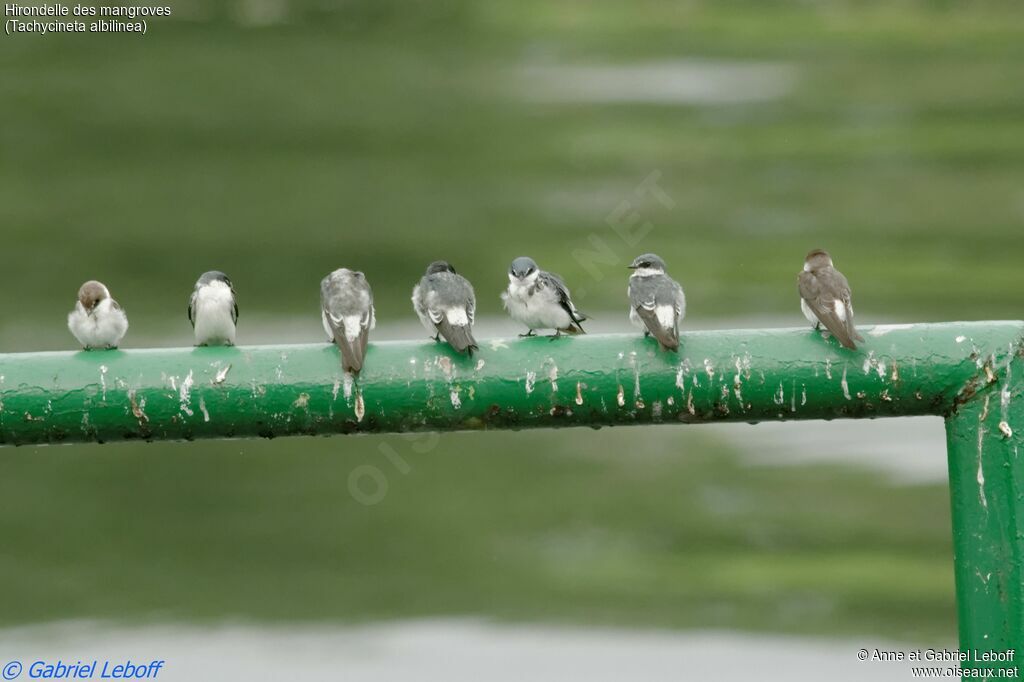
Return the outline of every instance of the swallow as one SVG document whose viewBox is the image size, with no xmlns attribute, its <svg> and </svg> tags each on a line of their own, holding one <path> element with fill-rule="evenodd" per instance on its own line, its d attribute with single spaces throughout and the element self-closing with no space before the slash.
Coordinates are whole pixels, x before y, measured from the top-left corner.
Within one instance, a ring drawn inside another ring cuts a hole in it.
<svg viewBox="0 0 1024 682">
<path fill-rule="evenodd" d="M 117 348 L 128 329 L 128 321 L 125 313 L 118 303 L 112 298 L 107 287 L 99 281 L 91 280 L 84 283 L 79 290 L 78 299 L 73 310 L 68 315 L 67 321 L 69 330 L 85 350 Z"/>
<path fill-rule="evenodd" d="M 420 281 L 413 289 L 412 298 L 414 309 L 426 330 L 437 342 L 442 335 L 457 352 L 466 353 L 471 356 L 477 345 L 472 333 L 475 313 L 475 294 L 472 286 L 466 278 L 456 273 L 455 268 L 445 261 L 435 261 L 429 265 Z"/>
<path fill-rule="evenodd" d="M 195 346 L 213 346 L 222 345 L 233 346 L 235 342 L 238 308 L 232 282 L 222 271 L 209 271 L 202 274 L 196 283 L 188 305 L 188 318 L 194 329 Z"/>
<path fill-rule="evenodd" d="M 375 314 L 371 289 L 363 273 L 342 268 L 327 275 L 321 282 L 321 302 L 323 326 L 329 340 L 336 344 L 341 354 L 343 370 L 357 375 L 362 368 L 366 351 L 369 331 L 375 327 Z"/>
<path fill-rule="evenodd" d="M 644 330 L 645 336 L 653 335 L 663 350 L 678 351 L 679 345 L 679 323 L 685 317 L 686 301 L 682 287 L 679 283 L 667 275 L 665 262 L 655 254 L 644 254 L 636 258 L 628 267 L 634 271 L 629 278 L 628 294 L 630 301 L 629 317 L 633 324 Z"/>
<path fill-rule="evenodd" d="M 845 276 L 834 268 L 832 259 L 828 253 L 822 250 L 814 250 L 807 255 L 802 272 L 798 276 L 798 288 L 801 298 L 801 308 L 806 318 L 819 330 L 822 324 L 845 348 L 856 350 L 856 341 L 864 341 L 855 328 L 850 285 Z"/>
<path fill-rule="evenodd" d="M 533 336 L 536 329 L 555 329 L 553 339 L 564 333 L 577 334 L 585 333 L 580 323 L 588 318 L 578 311 L 571 299 L 570 292 L 561 278 L 555 274 L 540 270 L 535 261 L 527 257 L 518 257 L 512 263 L 508 271 L 509 285 L 501 297 L 511 317 L 528 328 L 528 332 L 519 336 Z"/>
</svg>

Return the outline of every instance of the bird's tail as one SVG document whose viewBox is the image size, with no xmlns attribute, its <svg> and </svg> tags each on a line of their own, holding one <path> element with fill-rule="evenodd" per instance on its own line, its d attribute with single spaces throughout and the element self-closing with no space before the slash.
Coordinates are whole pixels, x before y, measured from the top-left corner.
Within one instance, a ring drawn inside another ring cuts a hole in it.
<svg viewBox="0 0 1024 682">
<path fill-rule="evenodd" d="M 570 310 L 568 310 L 571 322 L 566 328 L 559 330 L 564 333 L 573 334 L 585 334 L 585 331 L 580 324 L 590 318 L 578 310 L 572 305 Z"/>
<path fill-rule="evenodd" d="M 474 350 L 477 350 L 478 346 L 472 334 L 472 328 L 468 325 L 452 325 L 446 319 L 442 319 L 437 325 L 438 330 L 441 334 L 455 350 L 461 353 L 466 353 L 471 356 Z"/>
<path fill-rule="evenodd" d="M 669 332 L 661 336 L 656 337 L 663 351 L 678 352 L 680 344 L 678 334 Z"/>
<path fill-rule="evenodd" d="M 566 327 L 559 330 L 563 333 L 577 335 L 586 333 L 579 322 L 586 319 L 585 317 L 581 317 L 574 320 Z"/>
<path fill-rule="evenodd" d="M 362 369 L 364 357 L 358 344 L 351 344 L 343 337 L 335 337 L 335 343 L 341 352 L 343 369 L 354 374 L 358 374 Z"/>
<path fill-rule="evenodd" d="M 357 375 L 361 370 L 364 361 L 367 337 L 367 333 L 365 329 L 356 337 L 350 341 L 345 329 L 344 319 L 336 321 L 329 317 L 330 325 L 333 332 L 333 339 L 341 354 L 343 370 Z"/>
</svg>

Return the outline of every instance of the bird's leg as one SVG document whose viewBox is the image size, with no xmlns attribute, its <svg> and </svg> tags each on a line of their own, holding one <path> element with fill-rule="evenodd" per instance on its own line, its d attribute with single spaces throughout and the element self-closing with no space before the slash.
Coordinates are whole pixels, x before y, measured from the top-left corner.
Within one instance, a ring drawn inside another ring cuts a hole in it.
<svg viewBox="0 0 1024 682">
<path fill-rule="evenodd" d="M 432 337 L 435 342 L 440 342 L 440 336 L 439 332 Z"/>
<path fill-rule="evenodd" d="M 560 329 L 556 329 L 555 333 L 551 335 L 548 335 L 549 341 L 553 341 L 561 337 L 562 335 L 562 330 Z"/>
<path fill-rule="evenodd" d="M 528 333 L 523 334 L 519 334 L 519 338 L 531 337 L 536 335 L 533 329 L 529 329 Z"/>
<path fill-rule="evenodd" d="M 821 325 L 820 321 L 818 321 L 815 323 L 814 330 L 816 331 L 820 331 Z"/>
<path fill-rule="evenodd" d="M 648 338 L 652 335 L 651 334 L 649 330 L 645 330 L 644 333 L 644 338 Z"/>
</svg>

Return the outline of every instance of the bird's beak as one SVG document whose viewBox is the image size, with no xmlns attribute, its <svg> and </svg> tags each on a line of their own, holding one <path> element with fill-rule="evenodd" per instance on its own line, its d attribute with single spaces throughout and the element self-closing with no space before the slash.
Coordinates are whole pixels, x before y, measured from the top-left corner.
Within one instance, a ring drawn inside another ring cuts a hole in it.
<svg viewBox="0 0 1024 682">
<path fill-rule="evenodd" d="M 627 268 L 630 269 L 634 270 L 640 267 L 634 264 L 630 264 L 632 265 L 628 265 Z"/>
</svg>

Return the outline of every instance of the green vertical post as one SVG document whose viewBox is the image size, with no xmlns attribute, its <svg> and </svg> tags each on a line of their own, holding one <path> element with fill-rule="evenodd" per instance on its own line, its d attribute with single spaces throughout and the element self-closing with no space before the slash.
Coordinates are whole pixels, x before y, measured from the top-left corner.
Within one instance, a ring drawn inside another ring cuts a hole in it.
<svg viewBox="0 0 1024 682">
<path fill-rule="evenodd" d="M 1024 362 L 1019 346 L 998 365 L 982 361 L 976 381 L 965 386 L 962 404 L 946 419 L 952 512 L 955 569 L 961 653 L 970 656 L 961 667 L 976 669 L 1014 668 L 1019 677 L 1024 651 L 1024 479 L 1024 405 L 1021 396 L 1024 384 Z M 1011 651 L 1004 661 L 991 654 Z"/>
</svg>

